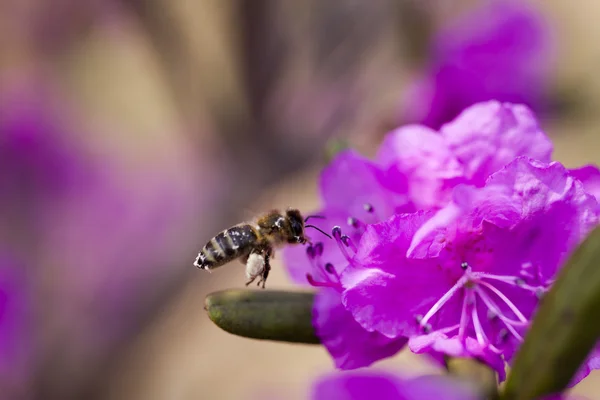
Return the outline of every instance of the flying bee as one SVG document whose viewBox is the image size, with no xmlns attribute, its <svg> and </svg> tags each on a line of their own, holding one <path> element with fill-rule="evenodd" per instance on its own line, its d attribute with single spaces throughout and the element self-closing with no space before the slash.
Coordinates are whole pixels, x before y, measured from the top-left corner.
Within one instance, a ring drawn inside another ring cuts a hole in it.
<svg viewBox="0 0 600 400">
<path fill-rule="evenodd" d="M 194 266 L 206 270 L 211 270 L 238 259 L 246 266 L 247 287 L 259 277 L 257 284 L 264 288 L 271 267 L 270 260 L 273 256 L 275 248 L 290 244 L 304 244 L 311 241 L 305 234 L 305 228 L 314 228 L 331 239 L 329 235 L 317 227 L 305 223 L 311 218 L 324 218 L 320 216 L 309 216 L 304 219 L 299 211 L 295 209 L 288 209 L 284 214 L 277 210 L 270 211 L 251 223 L 241 223 L 219 233 L 208 242 L 202 249 L 194 262 Z"/>
</svg>

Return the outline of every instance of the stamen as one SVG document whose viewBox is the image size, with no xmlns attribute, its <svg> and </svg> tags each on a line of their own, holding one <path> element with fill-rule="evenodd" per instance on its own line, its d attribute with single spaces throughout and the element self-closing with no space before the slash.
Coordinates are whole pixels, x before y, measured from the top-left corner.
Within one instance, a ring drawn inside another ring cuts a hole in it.
<svg viewBox="0 0 600 400">
<path fill-rule="evenodd" d="M 506 328 L 507 328 L 514 337 L 521 342 L 523 342 L 524 339 L 523 338 L 515 329 L 513 325 L 505 323 Z"/>
<path fill-rule="evenodd" d="M 340 277 L 335 268 L 333 264 L 328 262 L 328 263 L 325 264 L 324 268 L 326 272 L 332 275 L 336 278 L 337 282 L 340 282 Z"/>
<path fill-rule="evenodd" d="M 322 255 L 323 253 L 323 244 L 322 242 L 318 242 L 314 244 L 314 252 L 316 257 L 318 257 Z"/>
<path fill-rule="evenodd" d="M 364 210 L 369 213 L 373 213 L 374 211 L 374 207 L 369 203 L 365 203 L 363 206 Z"/>
<path fill-rule="evenodd" d="M 481 288 L 475 287 L 476 292 L 481 298 L 484 302 L 488 308 L 492 309 L 503 323 L 508 331 L 520 341 L 524 341 L 523 340 L 522 336 L 515 330 L 514 326 L 522 326 L 527 325 L 527 322 L 523 322 L 515 321 L 503 315 L 500 311 L 496 304 L 485 293 Z"/>
<path fill-rule="evenodd" d="M 309 245 L 308 247 L 307 245 L 306 251 L 307 255 L 310 260 L 313 260 L 315 257 L 315 250 L 313 246 L 314 245 Z"/>
<path fill-rule="evenodd" d="M 306 273 L 306 278 L 310 285 L 316 287 L 325 287 L 334 288 L 338 288 L 341 286 L 337 283 L 333 282 L 326 282 L 316 281 L 310 273 Z"/>
<path fill-rule="evenodd" d="M 513 312 L 517 318 L 523 322 L 527 323 L 528 321 L 527 319 L 515 305 L 500 291 L 492 285 L 484 281 L 479 281 L 479 285 L 480 284 L 486 287 L 492 291 L 505 302 L 505 303 Z"/>
<path fill-rule="evenodd" d="M 542 288 L 537 288 L 535 292 L 535 294 L 538 299 L 538 300 L 542 300 L 546 293 L 546 292 L 547 291 Z"/>
<path fill-rule="evenodd" d="M 360 220 L 354 217 L 348 217 L 347 222 L 347 224 L 351 227 L 356 229 L 360 228 L 364 228 L 366 225 Z"/>
<path fill-rule="evenodd" d="M 341 237 L 342 234 L 341 227 L 336 225 L 332 229 L 332 236 L 337 239 Z"/>
<path fill-rule="evenodd" d="M 507 329 L 506 328 L 502 328 L 499 332 L 498 335 L 497 342 L 502 343 L 504 343 L 508 337 L 509 333 Z"/>
<path fill-rule="evenodd" d="M 459 329 L 460 324 L 458 324 L 445 328 L 441 329 L 436 332 L 439 332 L 445 334 L 447 334 L 457 329 Z"/>
<path fill-rule="evenodd" d="M 476 301 L 476 297 L 473 297 L 473 306 L 471 311 L 471 315 L 476 336 L 478 342 L 481 346 L 485 346 L 489 341 L 480 322 L 477 310 Z"/>
<path fill-rule="evenodd" d="M 462 268 L 460 269 L 467 270 L 469 268 L 469 264 L 466 262 L 462 262 L 460 266 Z"/>
<path fill-rule="evenodd" d="M 493 312 L 495 316 L 505 323 L 517 326 L 523 326 L 528 324 L 527 320 L 526 322 L 514 320 L 505 316 L 495 302 L 480 288 L 476 286 L 474 289 L 484 302 L 489 309 Z"/>
<path fill-rule="evenodd" d="M 518 287 L 522 289 L 530 291 L 536 293 L 540 288 L 543 289 L 545 288 L 538 286 L 532 286 L 526 283 L 522 279 L 516 278 L 516 280 L 514 276 L 505 276 L 495 275 L 484 273 L 476 273 L 474 277 L 480 278 L 484 278 L 486 279 L 500 281 L 509 284 L 509 285 Z"/>
<path fill-rule="evenodd" d="M 528 279 L 526 278 L 533 279 L 534 279 L 534 277 L 531 273 L 524 269 L 523 269 L 519 271 L 519 274 L 522 279 Z"/>
<path fill-rule="evenodd" d="M 337 273 L 332 263 L 326 263 L 324 267 L 327 273 L 334 274 L 336 274 Z"/>
<path fill-rule="evenodd" d="M 348 252 L 347 249 L 348 246 L 343 239 L 342 232 L 341 234 L 341 229 L 339 226 L 335 226 L 332 231 L 332 234 L 336 241 L 340 250 L 344 256 L 351 265 L 354 265 L 353 259 Z M 348 237 L 344 235 L 344 237 L 346 237 L 347 238 Z"/>
<path fill-rule="evenodd" d="M 354 244 L 350 237 L 346 236 L 348 235 L 343 235 L 341 238 L 343 244 L 347 247 L 351 248 L 354 252 L 355 253 L 357 253 L 357 248 Z"/>
<path fill-rule="evenodd" d="M 521 278 L 516 278 L 515 281 L 515 285 L 519 286 L 520 287 L 524 286 L 526 284 L 524 280 Z"/>
<path fill-rule="evenodd" d="M 470 292 L 466 292 L 464 296 L 462 307 L 461 316 L 459 324 L 459 328 L 458 337 L 460 342 L 464 344 L 466 337 L 466 329 L 469 323 L 468 309 Z"/>
<path fill-rule="evenodd" d="M 426 314 L 423 318 L 419 324 L 423 326 L 426 325 L 430 318 L 439 311 L 446 302 L 461 288 L 462 288 L 467 280 L 465 277 L 463 277 L 457 281 L 455 285 L 438 300 Z"/>
</svg>

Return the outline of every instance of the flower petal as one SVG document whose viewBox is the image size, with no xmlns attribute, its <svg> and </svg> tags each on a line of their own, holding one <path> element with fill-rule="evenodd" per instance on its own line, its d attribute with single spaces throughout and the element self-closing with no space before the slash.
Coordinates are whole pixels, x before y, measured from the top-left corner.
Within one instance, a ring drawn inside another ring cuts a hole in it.
<svg viewBox="0 0 600 400">
<path fill-rule="evenodd" d="M 362 239 L 353 265 L 348 266 L 341 276 L 344 289 L 342 300 L 345 306 L 362 326 L 369 331 L 377 331 L 391 338 L 406 336 L 418 333 L 419 329 L 415 318 L 417 314 L 424 312 L 423 308 L 443 296 L 453 285 L 439 268 L 435 260 L 426 260 L 408 259 L 404 256 L 414 232 L 429 217 L 430 213 L 420 212 L 413 214 L 403 214 L 394 216 L 385 222 L 369 226 Z"/>
<path fill-rule="evenodd" d="M 600 170 L 596 166 L 592 165 L 587 165 L 582 167 L 575 169 L 570 170 L 571 175 L 582 182 L 584 186 L 585 191 L 594 196 L 596 199 L 600 201 Z"/>
<path fill-rule="evenodd" d="M 568 170 L 557 162 L 547 164 L 521 156 L 490 177 L 488 181 L 489 185 L 503 185 L 513 189 L 514 197 L 520 199 L 522 210 L 520 218 L 510 232 L 497 230 L 488 232 L 488 236 L 494 236 L 493 241 L 497 244 L 496 255 L 509 254 L 513 257 L 521 258 L 522 262 L 529 261 L 538 264 L 547 280 L 551 278 L 570 253 L 586 236 L 598 221 L 595 211 L 597 207 L 597 200 L 585 191 L 582 184 L 571 176 Z M 498 258 L 496 266 L 491 269 L 497 273 L 518 272 L 506 270 L 511 266 L 520 268 L 521 264 Z"/>
<path fill-rule="evenodd" d="M 418 80 L 418 84 L 406 93 L 404 100 L 413 107 L 403 109 L 406 120 L 420 122 L 435 129 L 454 118 L 467 107 L 477 102 L 494 99 L 526 104 L 537 111 L 545 109 L 546 88 L 553 59 L 550 46 L 551 29 L 546 26 L 544 17 L 534 9 L 517 1 L 505 2 L 485 2 L 441 29 L 433 38 L 429 57 L 432 62 L 427 75 Z"/>
<path fill-rule="evenodd" d="M 499 381 L 503 381 L 506 377 L 505 370 L 505 365 L 501 355 L 492 351 L 487 347 L 482 346 L 473 338 L 467 337 L 464 343 L 460 341 L 458 337 L 449 337 L 443 333 L 439 332 L 433 332 L 431 334 L 416 336 L 409 339 L 408 345 L 411 350 L 417 354 L 428 353 L 437 358 L 439 354 L 443 354 L 455 357 L 473 357 L 481 360 L 494 369 L 498 373 Z"/>
<path fill-rule="evenodd" d="M 381 145 L 376 159 L 387 172 L 390 180 L 395 181 L 408 180 L 408 193 L 418 209 L 428 209 L 435 206 L 442 205 L 449 199 L 451 188 L 463 181 L 463 168 L 447 146 L 443 137 L 436 132 L 423 126 L 412 125 L 399 128 L 388 134 Z"/>
<path fill-rule="evenodd" d="M 317 400 L 341 399 L 346 400 L 367 400 L 371 399 L 386 400 L 419 400 L 428 399 L 451 400 L 476 400 L 478 397 L 471 386 L 448 376 L 438 375 L 430 375 L 409 379 L 405 379 L 389 373 L 380 371 L 374 372 L 370 371 L 357 373 L 335 374 L 324 376 L 314 385 L 311 398 Z"/>
<path fill-rule="evenodd" d="M 313 310 L 313 324 L 318 336 L 333 358 L 337 368 L 344 369 L 353 369 L 368 366 L 377 361 L 394 355 L 400 351 L 407 342 L 407 338 L 390 339 L 377 332 L 369 332 L 356 322 L 352 316 L 343 306 L 341 300 L 341 293 L 331 288 L 324 288 L 317 293 Z"/>
<path fill-rule="evenodd" d="M 392 183 L 375 163 L 361 156 L 355 150 L 347 150 L 339 153 L 336 157 L 323 171 L 320 178 L 320 188 L 325 208 L 344 210 L 351 216 L 358 218 L 367 223 L 377 222 L 388 217 L 397 212 L 401 212 L 408 203 L 407 190 L 405 184 L 396 181 Z M 374 210 L 374 214 L 365 210 L 364 204 L 370 204 Z"/>
<path fill-rule="evenodd" d="M 316 400 L 332 400 L 330 399 L 357 400 L 377 399 L 386 400 L 400 400 L 406 398 L 401 395 L 401 386 L 402 382 L 400 378 L 388 373 L 376 372 L 362 372 L 360 373 L 342 374 L 328 375 L 318 380 L 313 387 L 312 392 L 311 399 Z"/>
<path fill-rule="evenodd" d="M 526 155 L 544 162 L 550 162 L 553 148 L 552 143 L 539 126 L 536 119 L 530 109 L 525 106 L 495 101 L 490 101 L 475 104 L 464 110 L 457 118 L 441 127 L 440 132 L 445 139 L 448 147 L 464 166 L 466 176 L 474 186 L 483 186 L 487 177 L 498 170 L 518 156 Z"/>
</svg>

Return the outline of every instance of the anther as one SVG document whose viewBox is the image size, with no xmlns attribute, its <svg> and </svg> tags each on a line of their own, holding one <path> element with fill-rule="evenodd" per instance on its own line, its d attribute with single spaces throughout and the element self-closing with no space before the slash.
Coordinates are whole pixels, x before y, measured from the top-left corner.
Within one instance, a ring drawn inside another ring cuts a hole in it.
<svg viewBox="0 0 600 400">
<path fill-rule="evenodd" d="M 423 318 L 423 315 L 419 314 L 417 314 L 416 316 L 415 314 L 415 319 L 418 324 L 420 324 Z"/>
<path fill-rule="evenodd" d="M 338 239 L 340 238 L 342 234 L 341 233 L 341 227 L 339 226 L 334 226 L 332 230 L 332 234 L 334 238 Z"/>
<path fill-rule="evenodd" d="M 432 326 L 430 324 L 426 324 L 422 326 L 422 331 L 426 334 L 430 333 L 432 330 Z"/>
<path fill-rule="evenodd" d="M 497 313 L 490 309 L 488 309 L 487 314 L 488 321 L 489 320 L 494 320 L 499 317 L 498 316 Z"/>
<path fill-rule="evenodd" d="M 315 257 L 315 248 L 311 245 L 309 245 L 306 249 L 307 257 L 308 255 L 309 259 L 314 259 Z"/>
<path fill-rule="evenodd" d="M 462 262 L 460 266 L 462 268 L 460 269 L 466 270 L 469 266 L 470 265 L 466 262 Z"/>
<path fill-rule="evenodd" d="M 542 288 L 537 288 L 536 287 L 535 294 L 538 299 L 538 300 L 542 300 L 546 293 L 546 291 Z"/>
<path fill-rule="evenodd" d="M 325 264 L 324 268 L 327 273 L 331 274 L 335 274 L 336 272 L 335 268 L 334 268 L 333 264 L 328 262 L 328 263 Z"/>
<path fill-rule="evenodd" d="M 530 279 L 534 278 L 532 277 L 534 276 L 525 269 L 523 269 L 519 271 L 519 273 L 520 277 L 524 280 L 528 278 Z"/>
<path fill-rule="evenodd" d="M 507 329 L 503 328 L 499 331 L 498 336 L 498 341 L 501 343 L 505 342 L 508 337 L 509 333 Z"/>
<path fill-rule="evenodd" d="M 347 222 L 348 225 L 354 228 L 357 228 L 359 225 L 359 223 L 357 219 L 353 217 L 348 217 Z"/>
<path fill-rule="evenodd" d="M 341 239 L 342 243 L 347 247 L 351 249 L 356 253 L 358 252 L 357 248 L 353 242 L 351 238 L 346 235 L 343 235 Z"/>
<path fill-rule="evenodd" d="M 515 283 L 517 286 L 521 286 L 525 285 L 526 282 L 521 278 L 516 278 L 515 281 Z"/>
<path fill-rule="evenodd" d="M 323 243 L 321 242 L 316 242 L 318 243 L 314 244 L 314 252 L 316 257 L 318 257 L 322 255 L 323 253 Z"/>
<path fill-rule="evenodd" d="M 365 203 L 363 206 L 364 210 L 369 213 L 375 212 L 374 211 L 374 207 L 369 203 Z"/>
</svg>

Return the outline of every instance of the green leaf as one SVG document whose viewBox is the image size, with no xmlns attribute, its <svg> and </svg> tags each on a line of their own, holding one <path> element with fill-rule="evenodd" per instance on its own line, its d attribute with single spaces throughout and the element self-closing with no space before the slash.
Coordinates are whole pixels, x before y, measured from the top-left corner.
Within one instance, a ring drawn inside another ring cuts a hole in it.
<svg viewBox="0 0 600 400">
<path fill-rule="evenodd" d="M 205 302 L 205 307 L 211 320 L 222 329 L 230 333 L 248 338 L 308 344 L 319 344 L 320 340 L 316 337 L 312 323 L 312 309 L 314 298 L 314 293 L 306 292 L 295 292 L 268 290 L 250 290 L 233 289 L 216 292 L 208 295 Z"/>
<path fill-rule="evenodd" d="M 533 399 L 544 395 L 562 392 L 566 387 L 600 336 L 600 270 L 600 227 L 591 233 L 581 246 L 577 249 L 559 275 L 551 290 L 545 295 L 534 319 L 532 325 L 516 358 L 501 399 Z"/>
</svg>

